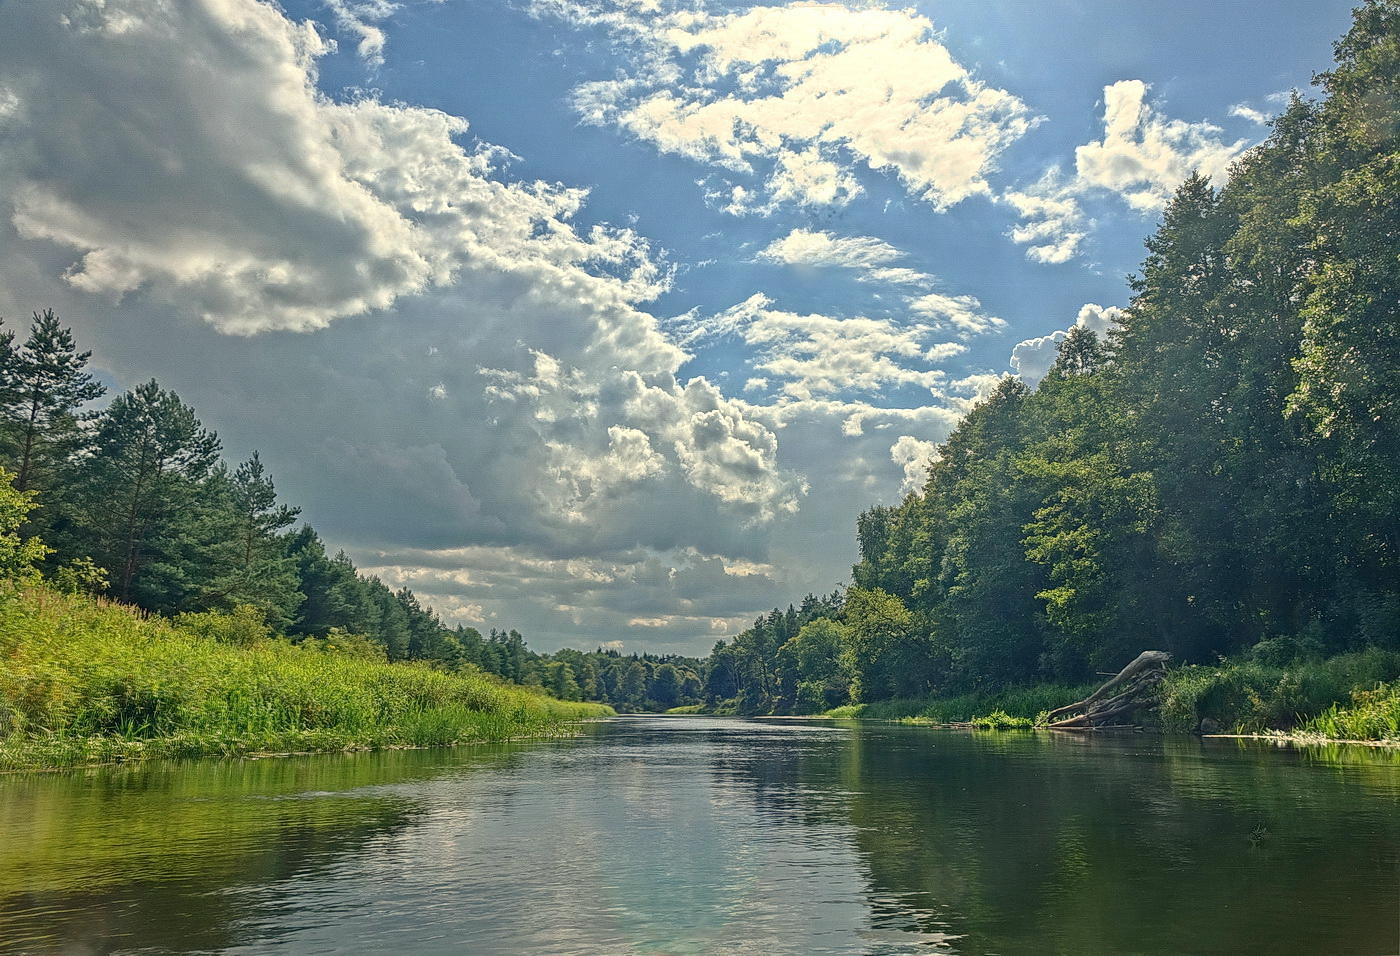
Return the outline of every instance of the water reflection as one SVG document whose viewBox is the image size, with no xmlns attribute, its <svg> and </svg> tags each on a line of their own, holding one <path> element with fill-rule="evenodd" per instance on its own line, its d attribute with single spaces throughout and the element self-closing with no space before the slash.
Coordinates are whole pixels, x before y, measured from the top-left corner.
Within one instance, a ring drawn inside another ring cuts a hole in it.
<svg viewBox="0 0 1400 956">
<path fill-rule="evenodd" d="M 1256 745 L 1018 734 L 970 734 L 900 726 L 764 721 L 635 719 L 594 725 L 583 738 L 520 745 L 261 761 L 205 762 L 0 778 L 0 950 L 78 952 L 171 951 L 667 953 L 1400 952 L 1400 762 L 1386 752 L 1273 751 Z"/>
</svg>

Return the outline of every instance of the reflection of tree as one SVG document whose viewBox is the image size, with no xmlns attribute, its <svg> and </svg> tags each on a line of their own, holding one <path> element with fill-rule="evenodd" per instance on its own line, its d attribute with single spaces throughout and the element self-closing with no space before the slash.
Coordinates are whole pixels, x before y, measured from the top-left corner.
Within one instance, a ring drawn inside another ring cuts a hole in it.
<svg viewBox="0 0 1400 956">
<path fill-rule="evenodd" d="M 897 901 L 925 933 L 952 929 L 967 952 L 1383 952 L 1396 950 L 1395 848 L 1400 845 L 1400 820 L 1394 813 L 1400 777 L 1390 765 L 1378 778 L 1306 763 L 1296 755 L 1202 748 L 1199 743 L 1138 739 L 1122 742 L 1044 735 L 967 735 L 899 728 L 863 728 L 848 749 L 845 781 L 858 846 L 869 867 L 872 900 Z"/>
<path fill-rule="evenodd" d="M 219 949 L 240 943 L 239 924 L 248 919 L 255 901 L 238 889 L 311 878 L 375 838 L 411 824 L 420 808 L 396 790 L 355 790 L 430 779 L 464 763 L 500 764 L 518 749 L 508 744 L 457 751 L 455 764 L 438 751 L 395 751 L 289 759 L 213 761 L 103 768 L 81 772 L 0 777 L 0 931 L 0 940 L 46 939 L 64 951 L 109 952 L 136 944 L 162 951 Z"/>
</svg>

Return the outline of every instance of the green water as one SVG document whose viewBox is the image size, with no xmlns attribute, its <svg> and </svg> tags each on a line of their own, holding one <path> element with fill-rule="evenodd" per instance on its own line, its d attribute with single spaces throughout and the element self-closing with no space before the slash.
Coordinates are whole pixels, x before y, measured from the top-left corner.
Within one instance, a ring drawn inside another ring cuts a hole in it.
<svg viewBox="0 0 1400 956">
<path fill-rule="evenodd" d="M 578 739 L 502 746 L 252 761 L 213 761 L 0 777 L 0 951 L 13 952 L 690 953 L 1147 953 L 1394 954 L 1400 944 L 1400 757 L 1365 750 L 1296 752 L 1261 746 L 1152 738 L 1094 739 L 1064 735 L 974 734 L 911 726 L 694 719 L 621 719 L 588 727 Z"/>
</svg>

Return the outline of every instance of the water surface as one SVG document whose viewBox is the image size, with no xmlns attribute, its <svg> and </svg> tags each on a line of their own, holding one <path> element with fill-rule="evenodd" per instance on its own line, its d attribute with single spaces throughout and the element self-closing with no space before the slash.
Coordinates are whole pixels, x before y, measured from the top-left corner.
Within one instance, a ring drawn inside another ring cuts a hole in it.
<svg viewBox="0 0 1400 956">
<path fill-rule="evenodd" d="M 1400 764 L 1393 753 L 1363 751 L 1295 751 L 1226 742 L 958 732 L 896 725 L 677 718 L 626 718 L 588 726 L 579 738 L 523 744 L 285 759 L 191 762 L 0 777 L 0 950 L 22 952 L 739 954 L 820 953 L 1398 953 L 1400 943 Z"/>
</svg>

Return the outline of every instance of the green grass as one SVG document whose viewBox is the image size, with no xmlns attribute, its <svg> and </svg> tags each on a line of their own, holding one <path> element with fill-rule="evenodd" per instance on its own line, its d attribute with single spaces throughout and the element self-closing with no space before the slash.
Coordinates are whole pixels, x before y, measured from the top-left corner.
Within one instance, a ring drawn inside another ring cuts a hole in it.
<svg viewBox="0 0 1400 956">
<path fill-rule="evenodd" d="M 1327 712 L 1334 711 L 1341 715 L 1356 691 L 1367 691 L 1400 676 L 1400 653 L 1378 648 L 1323 659 L 1301 660 L 1284 667 L 1245 658 L 1212 666 L 1197 665 L 1171 669 L 1163 685 L 1160 713 L 1164 730 L 1181 733 L 1197 732 L 1207 720 L 1222 732 L 1257 733 L 1269 730 L 1289 730 L 1303 726 Z"/>
<path fill-rule="evenodd" d="M 707 713 L 706 705 L 702 704 L 692 704 L 673 707 L 664 711 L 665 714 L 672 715 L 698 715 Z"/>
<path fill-rule="evenodd" d="M 295 752 L 438 745 L 564 733 L 571 721 L 612 714 L 605 705 L 563 702 L 474 673 L 450 674 L 420 664 L 388 663 L 266 639 L 244 644 L 221 640 L 206 626 L 184 626 L 103 601 L 31 589 L 0 592 L 0 769 L 38 768 L 145 758 Z"/>
<path fill-rule="evenodd" d="M 1040 714 L 1081 699 L 1094 687 L 1044 684 L 991 692 L 981 692 L 945 697 L 897 699 L 842 706 L 827 712 L 828 717 L 900 720 L 935 723 L 973 722 L 980 718 L 989 720 L 999 714 L 1004 718 L 1027 722 L 1015 726 L 1030 726 Z"/>
<path fill-rule="evenodd" d="M 1339 740 L 1400 741 L 1400 683 L 1380 684 L 1375 689 L 1354 691 L 1348 704 L 1335 703 L 1320 714 L 1304 722 L 1298 729 L 1303 735 L 1316 735 Z"/>
<path fill-rule="evenodd" d="M 1038 721 L 1032 718 L 1021 716 L 1014 716 L 997 709 L 990 714 L 972 718 L 970 722 L 975 728 L 989 730 L 1033 729 Z"/>
</svg>

